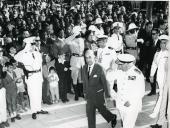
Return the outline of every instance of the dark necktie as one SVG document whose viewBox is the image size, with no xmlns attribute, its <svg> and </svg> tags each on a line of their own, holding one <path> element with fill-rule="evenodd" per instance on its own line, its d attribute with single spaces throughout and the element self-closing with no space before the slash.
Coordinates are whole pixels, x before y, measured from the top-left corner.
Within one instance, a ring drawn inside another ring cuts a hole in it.
<svg viewBox="0 0 170 128">
<path fill-rule="evenodd" d="M 117 35 L 118 39 L 119 41 L 119 35 Z"/>
<path fill-rule="evenodd" d="M 35 58 L 34 53 L 32 53 L 32 56 L 34 60 Z"/>
<path fill-rule="evenodd" d="M 90 76 L 90 68 L 92 67 L 89 67 L 88 70 L 88 80 Z"/>
</svg>

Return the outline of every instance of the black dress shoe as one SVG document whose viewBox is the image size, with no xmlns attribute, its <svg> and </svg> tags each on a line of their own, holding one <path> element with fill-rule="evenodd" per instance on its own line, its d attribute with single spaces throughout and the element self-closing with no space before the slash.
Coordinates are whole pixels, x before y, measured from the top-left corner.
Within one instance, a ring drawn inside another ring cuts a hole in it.
<svg viewBox="0 0 170 128">
<path fill-rule="evenodd" d="M 43 102 L 43 104 L 46 104 L 51 105 L 53 103 L 51 102 Z"/>
<path fill-rule="evenodd" d="M 80 96 L 80 97 L 84 98 L 84 94 L 82 92 Z"/>
<path fill-rule="evenodd" d="M 78 96 L 75 96 L 75 101 L 78 101 L 79 100 Z"/>
<path fill-rule="evenodd" d="M 12 119 L 11 117 L 11 122 L 15 122 L 15 117 L 13 117 Z"/>
<path fill-rule="evenodd" d="M 8 121 L 4 122 L 3 123 L 5 127 L 9 127 L 10 126 L 8 122 Z"/>
<path fill-rule="evenodd" d="M 41 110 L 42 111 L 38 111 L 37 114 L 48 114 L 48 112 L 47 111 Z"/>
<path fill-rule="evenodd" d="M 68 98 L 67 100 L 66 98 L 66 102 L 69 102 Z"/>
<path fill-rule="evenodd" d="M 15 118 L 18 120 L 21 120 L 21 118 L 19 114 L 17 114 Z"/>
<path fill-rule="evenodd" d="M 150 92 L 147 96 L 157 95 L 156 94 L 156 92 Z"/>
<path fill-rule="evenodd" d="M 123 128 L 123 121 L 121 119 L 121 125 Z"/>
<path fill-rule="evenodd" d="M 117 117 L 118 116 L 114 115 L 112 120 L 111 121 L 111 127 L 114 128 L 116 126 L 117 122 Z"/>
<path fill-rule="evenodd" d="M 32 119 L 36 119 L 37 118 L 36 113 L 33 113 L 32 115 Z"/>
<path fill-rule="evenodd" d="M 162 125 L 154 124 L 156 125 L 150 125 L 151 128 L 162 128 Z"/>
<path fill-rule="evenodd" d="M 63 103 L 66 103 L 66 100 L 62 100 Z"/>
</svg>

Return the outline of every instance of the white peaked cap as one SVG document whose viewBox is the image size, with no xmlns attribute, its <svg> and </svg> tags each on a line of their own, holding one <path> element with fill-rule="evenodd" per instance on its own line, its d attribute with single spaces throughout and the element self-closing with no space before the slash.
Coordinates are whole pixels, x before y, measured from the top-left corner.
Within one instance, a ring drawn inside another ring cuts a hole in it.
<svg viewBox="0 0 170 128">
<path fill-rule="evenodd" d="M 102 24 L 103 22 L 101 18 L 97 18 L 95 21 L 95 24 Z"/>
<path fill-rule="evenodd" d="M 25 42 L 26 44 L 30 44 L 34 42 L 35 42 L 36 38 L 37 37 L 34 36 L 26 38 L 22 41 Z"/>
<path fill-rule="evenodd" d="M 97 34 L 99 35 L 95 35 L 97 36 L 97 40 L 101 39 L 105 39 L 109 37 L 107 35 Z"/>
<path fill-rule="evenodd" d="M 161 40 L 169 40 L 169 36 L 165 35 L 161 35 L 159 38 Z"/>
<path fill-rule="evenodd" d="M 116 27 L 118 27 L 122 28 L 123 26 L 123 24 L 119 22 L 114 22 L 111 27 L 112 29 Z"/>
<path fill-rule="evenodd" d="M 88 29 L 88 30 L 95 31 L 96 31 L 96 26 L 92 25 L 90 25 Z"/>
<path fill-rule="evenodd" d="M 135 61 L 135 57 L 133 55 L 129 54 L 119 54 L 117 57 L 119 62 L 122 63 L 130 63 Z"/>
</svg>

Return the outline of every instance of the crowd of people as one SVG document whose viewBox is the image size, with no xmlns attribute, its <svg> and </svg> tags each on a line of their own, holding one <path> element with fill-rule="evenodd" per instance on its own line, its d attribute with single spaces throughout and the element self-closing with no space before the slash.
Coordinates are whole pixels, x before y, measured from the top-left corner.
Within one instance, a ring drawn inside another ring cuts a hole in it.
<svg viewBox="0 0 170 128">
<path fill-rule="evenodd" d="M 164 88 L 166 77 L 166 72 L 165 68 L 167 63 L 168 53 L 167 45 L 168 43 L 168 33 L 167 14 L 163 11 L 159 11 L 154 15 L 153 22 L 146 18 L 146 12 L 141 10 L 137 11 L 128 10 L 125 6 L 117 3 L 102 2 L 99 4 L 94 4 L 93 2 L 86 6 L 85 3 L 77 2 L 75 6 L 71 6 L 64 4 L 57 3 L 57 1 L 35 0 L 29 0 L 23 3 L 21 1 L 19 5 L 10 6 L 5 2 L 0 1 L 0 128 L 9 127 L 7 115 L 11 120 L 11 122 L 15 122 L 15 119 L 21 120 L 20 113 L 26 112 L 30 107 L 32 112 L 32 118 L 36 119 L 38 114 L 47 114 L 48 112 L 41 109 L 41 101 L 44 104 L 56 104 L 59 102 L 67 103 L 69 100 L 68 93 L 75 96 L 73 100 L 78 101 L 80 97 L 87 99 L 87 113 L 89 128 L 95 128 L 94 114 L 94 106 L 98 109 L 108 122 L 111 121 L 114 128 L 116 117 L 109 112 L 104 108 L 104 98 L 99 96 L 100 92 L 107 94 L 106 98 L 110 97 L 115 98 L 118 108 L 121 112 L 121 116 L 123 121 L 123 126 L 127 125 L 131 128 L 134 127 L 138 114 L 142 106 L 142 97 L 144 96 L 145 86 L 144 79 L 151 84 L 151 91 L 148 96 L 156 95 L 156 87 L 158 84 L 159 90 L 159 98 L 153 112 L 149 117 L 154 118 L 159 114 L 162 107 L 162 97 L 166 97 L 167 92 Z M 99 70 L 95 71 L 94 62 L 100 64 L 96 66 Z M 128 74 L 117 71 L 119 68 Z M 99 97 L 103 100 L 103 102 L 97 102 Z M 134 98 L 139 97 L 137 104 Z M 130 91 L 134 91 L 136 89 L 136 93 L 131 94 Z M 109 91 L 105 84 L 110 85 Z M 126 84 L 132 87 L 128 88 L 124 86 Z M 100 84 L 96 87 L 96 81 Z M 89 66 L 84 69 L 85 64 Z M 135 113 L 133 108 L 137 108 Z M 94 74 L 92 78 L 90 74 Z M 116 74 L 120 74 L 119 78 Z M 141 85 L 137 85 L 138 81 Z M 127 91 L 119 91 L 123 89 Z M 156 124 L 159 126 L 164 124 Z M 140 88 L 135 88 L 136 85 Z M 166 112 L 164 111 L 164 118 Z"/>
</svg>

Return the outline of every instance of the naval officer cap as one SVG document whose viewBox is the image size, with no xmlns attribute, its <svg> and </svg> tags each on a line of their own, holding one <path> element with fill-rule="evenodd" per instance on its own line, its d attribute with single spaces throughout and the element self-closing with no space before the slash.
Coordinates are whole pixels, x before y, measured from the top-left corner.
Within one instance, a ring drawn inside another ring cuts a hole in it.
<svg viewBox="0 0 170 128">
<path fill-rule="evenodd" d="M 120 28 L 124 27 L 123 26 L 123 24 L 119 22 L 115 22 L 111 25 L 111 29 Z"/>
<path fill-rule="evenodd" d="M 117 64 L 130 63 L 135 61 L 135 57 L 133 55 L 129 54 L 119 54 L 117 57 L 117 63 L 116 61 Z"/>
<path fill-rule="evenodd" d="M 35 42 L 37 38 L 34 36 L 26 38 L 22 41 L 25 42 L 26 44 L 30 44 L 35 43 Z"/>
<path fill-rule="evenodd" d="M 97 39 L 97 41 L 101 40 L 102 39 L 107 39 L 109 37 L 106 35 L 98 34 L 100 35 L 96 35 Z"/>
<path fill-rule="evenodd" d="M 169 40 L 169 37 L 166 35 L 162 35 L 158 38 L 161 40 Z"/>
</svg>

